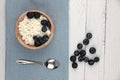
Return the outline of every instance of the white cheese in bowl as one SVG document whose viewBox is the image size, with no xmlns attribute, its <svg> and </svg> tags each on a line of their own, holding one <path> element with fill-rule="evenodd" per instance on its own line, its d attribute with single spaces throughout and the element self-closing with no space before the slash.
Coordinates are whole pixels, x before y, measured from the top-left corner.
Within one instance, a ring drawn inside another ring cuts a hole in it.
<svg viewBox="0 0 120 80">
<path fill-rule="evenodd" d="M 33 36 L 37 35 L 41 37 L 44 37 L 42 36 L 46 35 L 50 36 L 51 33 L 48 27 L 46 32 L 42 32 L 42 30 L 41 30 L 43 26 L 41 23 L 42 20 L 47 20 L 46 17 L 45 17 L 41 15 L 40 18 L 36 19 L 35 18 L 29 19 L 28 19 L 26 15 L 23 20 L 21 22 L 20 21 L 18 26 L 19 30 L 19 34 L 22 36 L 22 40 L 26 41 L 25 42 L 25 44 L 31 45 L 35 45 L 34 44 Z"/>
</svg>

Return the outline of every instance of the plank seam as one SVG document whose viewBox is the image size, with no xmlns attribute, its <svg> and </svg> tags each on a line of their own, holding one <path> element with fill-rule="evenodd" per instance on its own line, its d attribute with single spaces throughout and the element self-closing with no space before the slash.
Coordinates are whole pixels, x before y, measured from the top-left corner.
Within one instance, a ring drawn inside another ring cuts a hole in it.
<svg viewBox="0 0 120 80">
<path fill-rule="evenodd" d="M 86 8 L 85 13 L 85 33 L 87 33 L 87 17 L 88 19 L 87 15 L 88 5 L 88 0 L 86 0 L 86 6 L 85 10 Z M 84 62 L 84 80 L 86 80 L 86 74 L 85 76 L 86 72 L 86 64 Z M 86 47 L 85 45 L 85 49 L 86 51 Z"/>
<path fill-rule="evenodd" d="M 102 80 L 105 80 L 105 59 L 106 47 L 106 34 L 107 22 L 107 12 L 108 4 L 107 6 L 108 2 L 109 1 L 105 0 L 105 14 L 104 12 L 105 19 L 104 28 L 105 26 L 104 37 L 104 61 L 103 66 L 104 64 L 104 71 L 103 69 L 104 72 L 103 77 L 104 79 Z"/>
</svg>

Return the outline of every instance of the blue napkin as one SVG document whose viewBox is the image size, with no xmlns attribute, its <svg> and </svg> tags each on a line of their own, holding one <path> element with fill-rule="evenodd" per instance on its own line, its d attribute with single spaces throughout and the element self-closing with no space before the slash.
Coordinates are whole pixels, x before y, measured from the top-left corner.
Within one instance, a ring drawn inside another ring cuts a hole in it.
<svg viewBox="0 0 120 80">
<path fill-rule="evenodd" d="M 69 1 L 67 0 L 6 0 L 6 80 L 68 80 L 68 5 Z M 46 47 L 42 49 L 38 50 L 32 50 L 25 48 L 19 44 L 19 43 L 16 38 L 15 35 L 14 31 L 15 23 L 18 17 L 19 16 L 24 12 L 32 9 L 35 9 L 40 10 L 48 14 L 52 19 L 54 23 L 55 27 L 55 34 L 53 39 L 51 43 Z M 16 64 L 16 60 L 19 59 L 26 59 L 30 60 L 39 61 L 45 62 L 48 58 L 53 58 L 57 59 L 60 63 L 60 67 L 58 69 L 54 70 L 49 70 L 42 66 L 38 65 L 20 65 Z"/>
</svg>

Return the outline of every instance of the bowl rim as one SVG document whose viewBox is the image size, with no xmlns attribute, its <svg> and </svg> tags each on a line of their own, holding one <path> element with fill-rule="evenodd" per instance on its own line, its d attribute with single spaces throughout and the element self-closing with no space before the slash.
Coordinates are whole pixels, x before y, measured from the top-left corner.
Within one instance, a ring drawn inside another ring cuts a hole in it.
<svg viewBox="0 0 120 80">
<path fill-rule="evenodd" d="M 15 25 L 15 31 L 16 37 L 19 43 L 26 48 L 34 50 L 39 49 L 41 49 L 45 47 L 51 42 L 54 35 L 55 30 L 53 21 L 52 20 L 46 13 L 39 10 L 31 10 L 27 11 L 21 14 L 18 18 Z M 21 39 L 23 38 L 22 37 L 19 33 L 18 26 L 20 21 L 21 22 L 22 21 L 28 12 L 38 12 L 47 18 L 47 21 L 48 19 L 51 24 L 51 28 L 50 29 L 51 33 L 47 42 L 46 42 L 40 46 L 37 47 L 26 44 L 25 45 L 25 41 Z"/>
</svg>

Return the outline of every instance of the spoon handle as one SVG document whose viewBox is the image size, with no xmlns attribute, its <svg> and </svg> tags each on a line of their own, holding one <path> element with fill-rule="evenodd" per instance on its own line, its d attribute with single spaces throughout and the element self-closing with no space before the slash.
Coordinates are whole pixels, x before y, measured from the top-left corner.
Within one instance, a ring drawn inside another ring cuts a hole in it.
<svg viewBox="0 0 120 80">
<path fill-rule="evenodd" d="M 44 66 L 46 64 L 42 62 L 31 61 L 29 60 L 20 59 L 16 61 L 16 63 L 25 65 L 28 64 L 39 64 Z"/>
</svg>

